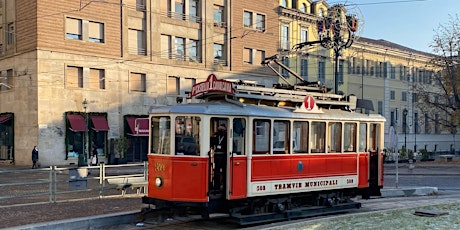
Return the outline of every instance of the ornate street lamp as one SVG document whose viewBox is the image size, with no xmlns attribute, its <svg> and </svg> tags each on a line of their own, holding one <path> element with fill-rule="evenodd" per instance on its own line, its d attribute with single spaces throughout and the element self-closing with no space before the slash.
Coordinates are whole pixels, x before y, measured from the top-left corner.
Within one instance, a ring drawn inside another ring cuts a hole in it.
<svg viewBox="0 0 460 230">
<path fill-rule="evenodd" d="M 82 101 L 83 110 L 84 108 L 85 122 L 86 127 L 85 132 L 85 134 L 83 140 L 84 155 L 86 156 L 86 161 L 89 166 L 89 156 L 88 145 L 88 116 L 87 112 L 88 102 L 86 98 Z"/>
<path fill-rule="evenodd" d="M 338 85 L 340 84 L 339 73 L 339 57 L 343 54 L 343 50 L 350 47 L 355 39 L 355 33 L 358 29 L 358 20 L 357 16 L 353 14 L 345 15 L 346 10 L 344 4 L 336 4 L 328 9 L 328 15 L 321 18 L 317 21 L 317 26 L 319 37 L 319 41 L 309 41 L 297 44 L 292 49 L 300 49 L 307 45 L 312 45 L 318 43 L 323 47 L 327 49 L 333 49 L 334 53 L 334 89 L 335 93 L 338 93 Z M 342 70 L 341 69 L 343 75 L 343 68 Z"/>
</svg>

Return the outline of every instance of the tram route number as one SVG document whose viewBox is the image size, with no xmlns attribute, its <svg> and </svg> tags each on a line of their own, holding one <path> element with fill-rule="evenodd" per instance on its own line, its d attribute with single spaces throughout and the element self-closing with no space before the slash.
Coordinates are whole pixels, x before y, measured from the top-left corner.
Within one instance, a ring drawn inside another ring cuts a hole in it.
<svg viewBox="0 0 460 230">
<path fill-rule="evenodd" d="M 264 185 L 259 185 L 256 187 L 256 191 L 265 191 L 266 190 L 266 186 Z"/>
</svg>

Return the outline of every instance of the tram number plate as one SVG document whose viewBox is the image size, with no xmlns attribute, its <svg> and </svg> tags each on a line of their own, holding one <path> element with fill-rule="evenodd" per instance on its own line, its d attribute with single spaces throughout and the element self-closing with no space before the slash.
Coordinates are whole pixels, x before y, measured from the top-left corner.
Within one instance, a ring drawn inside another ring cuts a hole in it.
<svg viewBox="0 0 460 230">
<path fill-rule="evenodd" d="M 347 184 L 353 184 L 354 182 L 354 180 L 352 179 L 347 179 Z"/>
<path fill-rule="evenodd" d="M 266 189 L 265 185 L 259 185 L 256 187 L 256 191 L 265 191 Z"/>
</svg>

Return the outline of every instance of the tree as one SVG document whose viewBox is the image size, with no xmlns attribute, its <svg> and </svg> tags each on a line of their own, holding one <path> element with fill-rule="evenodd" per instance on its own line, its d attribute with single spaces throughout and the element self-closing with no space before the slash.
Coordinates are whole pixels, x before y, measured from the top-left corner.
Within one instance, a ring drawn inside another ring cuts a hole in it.
<svg viewBox="0 0 460 230">
<path fill-rule="evenodd" d="M 457 128 L 460 123 L 460 67 L 459 69 L 460 61 L 459 57 L 460 47 L 460 21 L 458 15 L 455 16 L 451 16 L 448 23 L 439 25 L 435 32 L 431 46 L 433 54 L 429 64 L 435 72 L 432 77 L 428 82 L 429 84 L 414 84 L 414 90 L 417 94 L 416 107 L 429 116 L 428 118 L 438 124 L 443 126 L 448 129 L 454 136 Z"/>
</svg>

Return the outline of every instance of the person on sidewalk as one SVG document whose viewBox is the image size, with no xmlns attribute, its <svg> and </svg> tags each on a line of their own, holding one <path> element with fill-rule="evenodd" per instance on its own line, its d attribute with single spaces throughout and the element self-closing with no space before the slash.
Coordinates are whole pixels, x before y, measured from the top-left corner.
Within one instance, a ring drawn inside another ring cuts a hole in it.
<svg viewBox="0 0 460 230">
<path fill-rule="evenodd" d="M 38 147 L 36 146 L 35 145 L 32 151 L 32 163 L 33 161 L 32 169 L 37 168 L 38 168 L 37 163 L 39 158 L 38 151 Z"/>
</svg>

